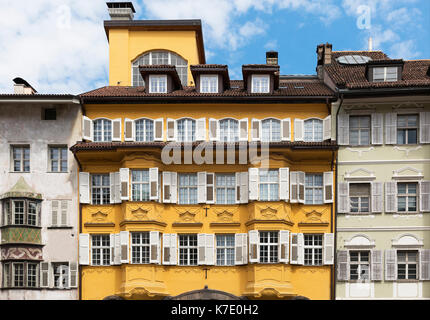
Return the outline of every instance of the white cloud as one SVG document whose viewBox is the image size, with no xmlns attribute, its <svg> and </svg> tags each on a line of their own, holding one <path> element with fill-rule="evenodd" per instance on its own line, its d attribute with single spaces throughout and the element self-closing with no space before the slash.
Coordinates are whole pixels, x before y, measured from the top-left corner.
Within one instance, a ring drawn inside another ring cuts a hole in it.
<svg viewBox="0 0 430 320">
<path fill-rule="evenodd" d="M 408 41 L 404 41 L 396 43 L 390 47 L 389 52 L 389 56 L 392 58 L 396 58 L 400 59 L 401 58 L 405 60 L 416 58 L 422 53 L 418 51 L 416 51 L 416 44 L 414 40 L 406 40 Z"/>
<path fill-rule="evenodd" d="M 264 46 L 265 49 L 270 50 L 276 50 L 278 47 L 278 41 L 275 39 L 268 41 Z"/>
</svg>

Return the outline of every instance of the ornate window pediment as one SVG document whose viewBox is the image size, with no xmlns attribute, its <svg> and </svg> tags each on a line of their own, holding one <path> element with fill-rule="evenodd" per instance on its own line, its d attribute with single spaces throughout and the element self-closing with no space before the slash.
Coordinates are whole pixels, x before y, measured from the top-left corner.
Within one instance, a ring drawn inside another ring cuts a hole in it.
<svg viewBox="0 0 430 320">
<path fill-rule="evenodd" d="M 392 240 L 392 246 L 395 247 L 409 247 L 407 248 L 416 247 L 422 247 L 423 245 L 423 240 L 412 234 L 404 234 L 402 235 L 401 235 L 397 238 Z"/>
<path fill-rule="evenodd" d="M 400 180 L 419 180 L 424 178 L 422 171 L 419 170 L 412 167 L 405 167 L 398 170 L 394 170 L 393 173 L 393 179 Z"/>
<path fill-rule="evenodd" d="M 376 177 L 373 171 L 368 170 L 364 168 L 359 168 L 349 172 L 345 172 L 344 179 L 348 181 L 358 180 L 363 181 L 367 181 L 376 179 Z"/>
<path fill-rule="evenodd" d="M 375 247 L 375 241 L 370 239 L 367 235 L 361 234 L 353 236 L 351 239 L 344 241 L 344 246 L 347 248 L 359 248 L 357 247 L 364 248 L 370 248 Z"/>
</svg>

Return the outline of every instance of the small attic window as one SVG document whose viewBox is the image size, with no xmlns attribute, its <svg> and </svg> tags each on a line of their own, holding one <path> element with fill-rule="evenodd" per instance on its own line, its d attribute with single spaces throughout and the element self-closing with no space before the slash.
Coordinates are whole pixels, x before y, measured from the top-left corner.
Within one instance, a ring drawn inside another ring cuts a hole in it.
<svg viewBox="0 0 430 320">
<path fill-rule="evenodd" d="M 252 88 L 251 92 L 254 93 L 269 93 L 270 87 L 269 89 L 270 80 L 270 76 L 268 75 L 252 75 Z"/>
<path fill-rule="evenodd" d="M 42 108 L 42 120 L 56 120 L 56 108 Z"/>
<path fill-rule="evenodd" d="M 373 70 L 373 82 L 387 82 L 398 81 L 398 67 L 374 67 Z"/>
</svg>

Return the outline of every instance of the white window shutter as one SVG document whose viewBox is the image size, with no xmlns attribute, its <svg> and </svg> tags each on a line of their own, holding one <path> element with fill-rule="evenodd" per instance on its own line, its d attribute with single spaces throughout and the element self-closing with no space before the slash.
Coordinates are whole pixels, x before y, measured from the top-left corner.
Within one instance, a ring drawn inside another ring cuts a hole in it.
<svg viewBox="0 0 430 320">
<path fill-rule="evenodd" d="M 60 224 L 59 221 L 59 201 L 57 200 L 51 200 L 51 224 L 52 226 L 56 226 Z"/>
<path fill-rule="evenodd" d="M 81 233 L 80 235 L 79 233 L 79 264 L 82 265 L 89 265 L 90 263 L 90 254 L 89 250 L 90 250 L 89 246 L 90 240 L 90 235 Z"/>
<path fill-rule="evenodd" d="M 249 262 L 252 263 L 258 263 L 259 261 L 259 235 L 258 230 L 251 230 L 248 232 L 249 244 Z"/>
<path fill-rule="evenodd" d="M 281 200 L 288 201 L 289 199 L 289 169 L 290 168 L 287 167 L 283 168 L 279 168 L 279 199 Z"/>
<path fill-rule="evenodd" d="M 171 172 L 163 171 L 162 175 L 163 183 L 163 203 L 170 203 L 171 201 Z"/>
<path fill-rule="evenodd" d="M 121 251 L 121 263 L 129 264 L 129 231 L 120 231 L 120 235 Z"/>
<path fill-rule="evenodd" d="M 298 202 L 304 204 L 305 202 L 305 173 L 301 171 L 298 171 Z"/>
<path fill-rule="evenodd" d="M 383 183 L 381 182 L 372 182 L 371 185 L 371 212 L 376 213 L 380 213 L 382 212 L 383 200 Z"/>
<path fill-rule="evenodd" d="M 111 233 L 113 234 L 108 235 L 110 236 L 110 265 L 114 265 L 115 263 L 115 234 Z"/>
<path fill-rule="evenodd" d="M 389 281 L 393 281 L 397 280 L 397 251 L 394 249 L 389 249 L 385 250 L 385 280 Z"/>
<path fill-rule="evenodd" d="M 130 118 L 125 118 L 124 123 L 124 141 L 135 141 L 135 125 L 134 120 L 128 119 Z"/>
<path fill-rule="evenodd" d="M 297 242 L 298 260 L 298 264 L 303 265 L 304 265 L 304 237 L 303 233 L 298 233 L 297 236 Z"/>
<path fill-rule="evenodd" d="M 68 221 L 69 201 L 67 200 L 62 200 L 61 203 L 61 210 L 60 221 L 61 226 L 66 226 L 68 225 Z"/>
<path fill-rule="evenodd" d="M 261 124 L 261 120 L 253 118 L 251 121 L 251 141 L 260 141 L 262 132 L 261 131 L 262 129 Z"/>
<path fill-rule="evenodd" d="M 294 122 L 294 141 L 304 141 L 304 120 L 300 119 L 295 119 Z"/>
<path fill-rule="evenodd" d="M 162 249 L 163 247 L 162 254 L 163 258 L 162 259 L 163 262 L 161 263 L 164 265 L 170 265 L 170 260 L 171 262 L 170 255 L 170 250 L 171 234 L 168 234 L 164 233 L 162 237 L 163 238 L 162 243 Z"/>
<path fill-rule="evenodd" d="M 197 193 L 198 203 L 206 203 L 206 172 L 198 172 L 197 177 Z"/>
<path fill-rule="evenodd" d="M 206 141 L 206 118 L 200 118 L 196 120 L 196 141 Z"/>
<path fill-rule="evenodd" d="M 349 277 L 349 270 L 348 255 L 348 251 L 346 250 L 338 250 L 337 253 L 337 280 L 340 281 L 348 281 Z"/>
<path fill-rule="evenodd" d="M 380 250 L 371 250 L 371 272 L 370 279 L 373 281 L 382 281 L 382 270 L 383 272 L 382 263 L 382 251 Z"/>
<path fill-rule="evenodd" d="M 248 172 L 241 172 L 240 185 L 240 203 L 248 203 L 249 192 L 248 191 L 248 184 L 249 180 L 248 176 Z"/>
<path fill-rule="evenodd" d="M 430 181 L 421 181 L 419 182 L 420 190 L 419 196 L 420 200 L 420 212 L 430 212 Z"/>
<path fill-rule="evenodd" d="M 159 118 L 154 120 L 154 141 L 164 141 L 164 120 L 163 118 Z"/>
<path fill-rule="evenodd" d="M 281 120 L 281 140 L 284 141 L 291 141 L 291 120 L 290 118 L 286 118 Z"/>
<path fill-rule="evenodd" d="M 382 145 L 383 141 L 383 114 L 381 113 L 372 113 L 371 116 L 371 123 L 372 129 L 371 127 L 372 133 L 372 144 L 377 145 Z"/>
<path fill-rule="evenodd" d="M 235 183 L 236 187 L 235 192 L 235 203 L 241 203 L 241 172 L 236 172 L 235 175 Z"/>
<path fill-rule="evenodd" d="M 331 117 L 330 115 L 323 119 L 323 140 L 330 140 L 331 138 Z"/>
<path fill-rule="evenodd" d="M 41 262 L 40 265 L 40 287 L 43 288 L 48 288 L 50 285 L 50 263 L 48 262 Z M 11 271 L 12 270 L 8 271 L 11 272 Z"/>
<path fill-rule="evenodd" d="M 291 240 L 290 259 L 290 264 L 298 264 L 298 234 L 296 233 L 291 233 Z"/>
<path fill-rule="evenodd" d="M 248 262 L 248 235 L 247 233 L 243 233 L 242 242 L 242 246 L 243 250 L 242 251 L 243 255 L 242 256 L 243 260 L 243 264 L 247 264 Z"/>
<path fill-rule="evenodd" d="M 211 204 L 215 203 L 215 174 L 213 173 L 206 173 L 206 203 Z"/>
<path fill-rule="evenodd" d="M 93 121 L 89 118 L 85 116 L 83 116 L 82 129 L 83 134 L 83 138 L 84 140 L 93 141 Z"/>
<path fill-rule="evenodd" d="M 298 172 L 294 171 L 291 171 L 290 174 L 290 203 L 298 203 Z"/>
<path fill-rule="evenodd" d="M 397 114 L 395 113 L 386 113 L 385 116 L 385 144 L 397 144 Z"/>
<path fill-rule="evenodd" d="M 334 233 L 325 233 L 324 236 L 324 242 L 323 261 L 324 265 L 333 265 L 334 261 L 334 256 L 335 252 L 334 247 Z"/>
<path fill-rule="evenodd" d="M 205 255 L 206 265 L 214 265 L 215 263 L 215 235 L 213 234 L 206 234 L 205 249 Z"/>
<path fill-rule="evenodd" d="M 130 178 L 129 172 L 129 168 L 120 168 L 120 186 L 121 184 L 120 190 L 121 196 L 121 200 L 129 200 L 129 176 Z"/>
<path fill-rule="evenodd" d="M 241 233 L 236 233 L 235 236 L 235 265 L 240 265 L 244 264 L 244 259 L 243 255 L 247 254 L 243 251 L 243 244 L 247 245 L 246 242 L 246 238 L 243 236 L 247 234 Z"/>
<path fill-rule="evenodd" d="M 90 184 L 89 186 L 90 178 L 90 174 L 87 172 L 80 172 L 79 175 L 79 187 L 80 203 L 84 203 L 89 204 L 90 202 Z"/>
<path fill-rule="evenodd" d="M 420 249 L 419 254 L 420 269 L 419 278 L 421 280 L 430 280 L 430 249 Z"/>
<path fill-rule="evenodd" d="M 150 263 L 159 264 L 160 264 L 160 233 L 157 231 L 150 231 Z"/>
<path fill-rule="evenodd" d="M 239 120 L 239 141 L 248 141 L 248 118 L 244 118 Z"/>
<path fill-rule="evenodd" d="M 170 237 L 170 265 L 177 265 L 177 234 L 171 234 Z"/>
<path fill-rule="evenodd" d="M 176 122 L 174 119 L 168 118 L 167 121 L 167 141 L 176 141 L 176 130 L 177 132 Z"/>
<path fill-rule="evenodd" d="M 117 118 L 117 119 L 112 120 L 112 141 L 122 141 L 121 136 L 122 131 L 121 130 L 121 118 Z"/>
<path fill-rule="evenodd" d="M 347 114 L 339 114 L 338 119 L 338 131 L 337 136 L 339 145 L 349 145 L 349 115 Z"/>
<path fill-rule="evenodd" d="M 349 213 L 350 211 L 349 187 L 349 182 L 339 182 L 338 185 L 338 213 Z"/>
<path fill-rule="evenodd" d="M 120 233 L 116 233 L 118 234 L 115 234 L 115 241 L 114 258 L 114 264 L 116 265 L 120 265 L 121 263 L 121 246 Z"/>
<path fill-rule="evenodd" d="M 206 258 L 205 254 L 206 248 L 206 234 L 203 233 L 199 233 L 197 236 L 198 255 L 198 265 L 205 265 L 206 263 Z"/>
<path fill-rule="evenodd" d="M 249 200 L 258 200 L 258 191 L 259 169 L 257 168 L 250 168 L 248 169 L 249 185 L 248 183 L 249 189 Z"/>
<path fill-rule="evenodd" d="M 177 173 L 175 172 L 171 172 L 171 181 L 170 196 L 171 202 L 169 203 L 177 203 Z"/>
<path fill-rule="evenodd" d="M 115 174 L 116 173 L 112 172 L 110 174 L 110 204 L 112 204 L 116 203 L 115 192 Z"/>
<path fill-rule="evenodd" d="M 75 262 L 69 262 L 69 287 L 72 288 L 77 288 L 78 284 L 78 264 Z"/>
<path fill-rule="evenodd" d="M 289 259 L 289 233 L 291 233 L 287 230 L 280 230 L 279 233 L 279 262 L 284 263 L 288 263 Z"/>
<path fill-rule="evenodd" d="M 397 212 L 397 183 L 394 181 L 388 181 L 390 182 L 385 182 L 385 212 Z"/>
<path fill-rule="evenodd" d="M 420 116 L 419 114 L 420 120 L 420 135 L 419 133 L 420 139 L 420 143 L 430 143 L 430 112 L 420 112 Z"/>
<path fill-rule="evenodd" d="M 212 141 L 218 141 L 219 139 L 219 121 L 216 119 L 210 118 L 209 121 L 209 140 Z"/>
<path fill-rule="evenodd" d="M 330 172 L 324 172 L 323 177 L 323 181 L 324 189 L 323 193 L 324 203 L 333 203 L 333 193 L 334 195 L 333 188 L 334 181 L 333 176 L 333 171 L 328 171 Z"/>
<path fill-rule="evenodd" d="M 157 200 L 159 199 L 158 190 L 158 182 L 159 184 L 158 177 L 159 179 L 158 168 L 156 167 L 154 168 L 149 168 L 149 172 L 150 192 L 150 200 Z"/>
</svg>

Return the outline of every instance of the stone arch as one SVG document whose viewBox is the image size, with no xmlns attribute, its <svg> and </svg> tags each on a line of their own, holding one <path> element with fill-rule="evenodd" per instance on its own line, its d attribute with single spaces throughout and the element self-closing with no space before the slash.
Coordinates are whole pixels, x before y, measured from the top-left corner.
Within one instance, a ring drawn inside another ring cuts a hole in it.
<svg viewBox="0 0 430 320">
<path fill-rule="evenodd" d="M 206 286 L 204 289 L 195 290 L 183 293 L 176 296 L 171 296 L 164 298 L 167 300 L 245 300 L 245 297 L 239 297 L 224 291 L 208 289 Z"/>
</svg>

